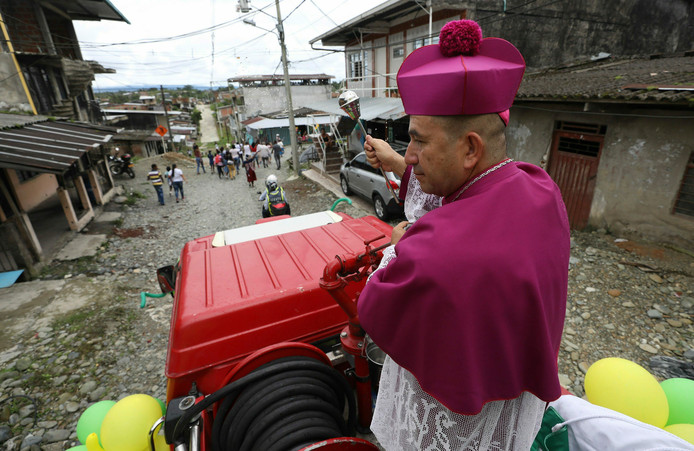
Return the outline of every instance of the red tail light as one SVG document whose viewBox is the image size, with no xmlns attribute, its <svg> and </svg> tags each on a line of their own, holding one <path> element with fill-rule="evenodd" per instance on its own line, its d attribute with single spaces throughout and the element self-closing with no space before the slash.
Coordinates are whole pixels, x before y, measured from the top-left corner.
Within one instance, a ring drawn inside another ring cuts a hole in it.
<svg viewBox="0 0 694 451">
<path fill-rule="evenodd" d="M 391 187 L 395 190 L 398 190 L 399 188 L 399 186 L 397 182 L 392 180 L 389 180 L 389 183 Z"/>
</svg>

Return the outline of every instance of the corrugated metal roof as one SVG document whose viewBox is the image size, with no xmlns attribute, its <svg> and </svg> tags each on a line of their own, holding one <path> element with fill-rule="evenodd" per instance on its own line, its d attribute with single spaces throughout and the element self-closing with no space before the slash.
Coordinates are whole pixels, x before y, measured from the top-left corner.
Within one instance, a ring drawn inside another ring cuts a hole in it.
<svg viewBox="0 0 694 451">
<path fill-rule="evenodd" d="M 0 130 L 0 167 L 40 172 L 63 173 L 89 149 L 109 142 L 118 129 L 101 126 L 96 126 L 58 121 L 54 122 L 34 122 L 18 128 L 7 128 Z"/>
<path fill-rule="evenodd" d="M 254 117 L 241 122 L 244 125 L 249 125 L 262 120 L 266 119 L 265 117 L 259 116 L 258 117 Z"/>
<path fill-rule="evenodd" d="M 284 75 L 278 74 L 272 74 L 268 75 L 247 75 L 229 78 L 228 77 L 228 82 L 244 82 L 267 81 L 284 81 Z M 315 79 L 328 80 L 336 77 L 325 74 L 289 74 L 289 80 L 304 80 Z"/>
<path fill-rule="evenodd" d="M 580 101 L 607 102 L 674 104 L 692 106 L 694 82 L 694 56 L 675 56 L 658 58 L 609 59 L 561 68 L 557 68 L 536 74 L 526 74 L 517 95 L 516 100 Z"/>
<path fill-rule="evenodd" d="M 68 14 L 72 20 L 107 20 L 122 21 L 129 24 L 130 23 L 116 7 L 108 0 L 44 0 L 48 3 Z"/>
<path fill-rule="evenodd" d="M 0 130 L 7 128 L 11 128 L 21 126 L 38 122 L 43 122 L 48 120 L 48 116 L 32 115 L 10 114 L 0 114 Z"/>
<path fill-rule="evenodd" d="M 146 114 L 165 115 L 164 110 L 140 110 L 118 109 L 101 109 L 106 114 L 120 114 L 118 115 L 127 114 Z M 177 116 L 183 113 L 180 111 L 167 111 L 169 116 Z"/>
<path fill-rule="evenodd" d="M 289 119 L 263 119 L 261 120 L 250 124 L 246 124 L 247 127 L 253 129 L 257 129 L 280 128 L 289 127 Z M 314 116 L 313 119 L 307 117 L 295 118 L 294 121 L 296 126 L 319 124 L 326 124 L 331 123 L 330 116 Z"/>
<path fill-rule="evenodd" d="M 404 107 L 400 98 L 372 97 L 359 98 L 360 103 L 361 119 L 366 121 L 375 119 L 392 120 L 398 119 L 405 116 Z M 318 100 L 309 104 L 301 105 L 313 109 L 347 117 L 348 116 L 339 106 L 337 98 L 327 100 Z"/>
</svg>

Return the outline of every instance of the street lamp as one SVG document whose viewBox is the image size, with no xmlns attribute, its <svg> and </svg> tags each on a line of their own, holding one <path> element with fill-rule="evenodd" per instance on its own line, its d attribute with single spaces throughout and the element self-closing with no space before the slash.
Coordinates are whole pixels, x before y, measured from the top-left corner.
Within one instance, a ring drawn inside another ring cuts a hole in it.
<svg viewBox="0 0 694 451">
<path fill-rule="evenodd" d="M 285 41 L 284 40 L 284 32 L 281 15 L 279 0 L 275 0 L 277 15 L 277 34 L 282 53 L 282 60 L 287 101 L 287 106 L 289 119 L 290 137 L 292 149 L 292 164 L 296 175 L 299 176 L 299 168 L 298 145 L 296 137 L 296 128 L 294 118 L 290 79 L 289 78 Z M 239 0 L 239 7 L 242 12 L 246 8 L 246 12 L 250 12 L 250 7 L 247 0 Z M 275 32 L 257 26 L 252 19 L 244 19 L 243 22 L 269 32 Z M 265 14 L 270 15 L 259 9 L 257 10 Z"/>
</svg>

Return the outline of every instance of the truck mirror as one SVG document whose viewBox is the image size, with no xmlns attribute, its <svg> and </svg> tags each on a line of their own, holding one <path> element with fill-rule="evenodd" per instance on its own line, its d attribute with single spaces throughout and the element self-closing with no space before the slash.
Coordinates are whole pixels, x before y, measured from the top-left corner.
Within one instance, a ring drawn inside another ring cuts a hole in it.
<svg viewBox="0 0 694 451">
<path fill-rule="evenodd" d="M 163 293 L 173 293 L 175 289 L 175 283 L 176 277 L 175 270 L 173 264 L 168 266 L 162 267 L 157 269 L 157 278 L 160 288 Z"/>
</svg>

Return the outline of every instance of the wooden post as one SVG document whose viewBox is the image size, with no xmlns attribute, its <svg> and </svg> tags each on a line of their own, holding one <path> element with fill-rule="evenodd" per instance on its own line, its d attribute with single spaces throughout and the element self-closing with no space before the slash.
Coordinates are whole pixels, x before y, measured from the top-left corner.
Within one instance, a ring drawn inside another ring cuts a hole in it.
<svg viewBox="0 0 694 451">
<path fill-rule="evenodd" d="M 97 205 L 103 205 L 105 204 L 102 190 L 101 189 L 95 169 L 89 169 L 87 172 L 88 176 Z"/>
</svg>

